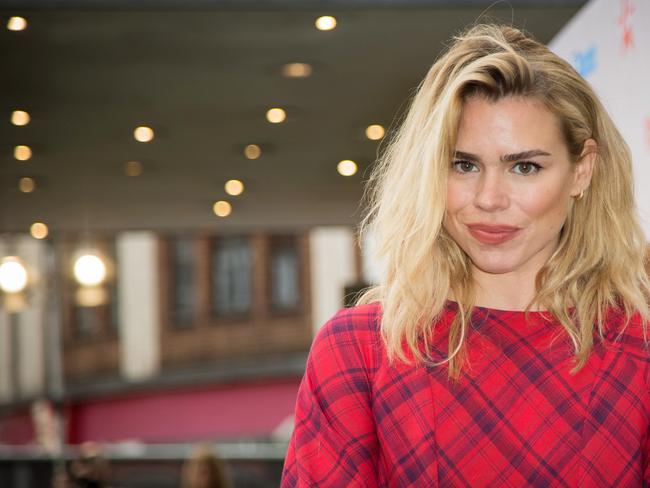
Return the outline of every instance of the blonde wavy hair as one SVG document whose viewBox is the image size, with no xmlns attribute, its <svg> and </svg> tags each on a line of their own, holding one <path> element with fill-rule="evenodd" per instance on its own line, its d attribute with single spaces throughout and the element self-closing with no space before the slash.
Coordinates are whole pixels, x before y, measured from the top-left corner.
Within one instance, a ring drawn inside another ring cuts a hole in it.
<svg viewBox="0 0 650 488">
<path fill-rule="evenodd" d="M 385 266 L 381 283 L 363 293 L 357 303 L 382 303 L 381 334 L 391 360 L 433 363 L 428 349 L 447 298 L 453 296 L 458 303 L 458 311 L 450 329 L 447 359 L 450 377 L 459 377 L 465 362 L 465 345 L 473 303 L 473 283 L 470 259 L 443 229 L 446 201 L 447 173 L 452 161 L 463 102 L 471 96 L 484 96 L 493 101 L 508 96 L 534 97 L 557 116 L 573 163 L 583 155 L 585 140 L 592 138 L 598 143 L 591 183 L 583 198 L 575 201 L 564 225 L 556 251 L 536 277 L 536 295 L 529 305 L 549 312 L 562 324 L 574 347 L 576 372 L 585 364 L 593 347 L 595 326 L 602 339 L 606 312 L 613 307 L 623 310 L 628 318 L 637 311 L 647 321 L 650 286 L 644 268 L 645 237 L 635 214 L 630 150 L 590 86 L 569 64 L 541 44 L 511 26 L 477 25 L 456 38 L 445 54 L 436 61 L 420 85 L 403 122 L 384 149 L 367 187 L 369 210 L 361 226 L 362 233 L 372 230 L 377 247 L 376 258 Z"/>
</svg>

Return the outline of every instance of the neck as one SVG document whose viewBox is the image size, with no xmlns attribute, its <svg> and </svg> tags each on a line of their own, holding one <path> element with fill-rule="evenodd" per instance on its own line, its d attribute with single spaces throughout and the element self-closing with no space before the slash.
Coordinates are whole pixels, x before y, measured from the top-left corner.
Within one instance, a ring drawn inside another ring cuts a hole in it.
<svg viewBox="0 0 650 488">
<path fill-rule="evenodd" d="M 473 268 L 473 275 L 475 286 L 475 306 L 505 310 L 522 311 L 531 303 L 535 295 L 535 279 L 538 270 L 519 272 L 513 272 L 501 274 L 495 274 L 487 273 L 476 268 Z M 534 311 L 539 310 L 534 302 L 529 310 Z"/>
</svg>

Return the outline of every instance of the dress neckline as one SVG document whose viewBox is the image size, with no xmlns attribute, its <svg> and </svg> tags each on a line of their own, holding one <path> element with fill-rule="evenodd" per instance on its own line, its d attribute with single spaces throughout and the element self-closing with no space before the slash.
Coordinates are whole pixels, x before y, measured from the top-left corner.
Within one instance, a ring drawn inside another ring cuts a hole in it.
<svg viewBox="0 0 650 488">
<path fill-rule="evenodd" d="M 474 305 L 471 311 L 481 312 L 486 314 L 503 315 L 528 316 L 550 317 L 550 312 L 546 311 L 536 311 L 514 310 L 507 310 L 488 307 L 478 306 Z M 446 300 L 445 307 L 451 311 L 458 311 L 459 307 L 458 303 L 452 300 Z"/>
<path fill-rule="evenodd" d="M 485 324 L 491 324 L 491 328 L 499 330 L 499 334 L 520 336 L 522 334 L 526 334 L 544 332 L 555 330 L 559 323 L 555 317 L 548 311 L 505 310 L 478 306 L 474 306 L 472 310 L 470 318 L 472 329 L 477 330 L 484 330 Z M 455 315 L 459 307 L 457 302 L 447 299 L 445 308 L 449 314 Z"/>
</svg>

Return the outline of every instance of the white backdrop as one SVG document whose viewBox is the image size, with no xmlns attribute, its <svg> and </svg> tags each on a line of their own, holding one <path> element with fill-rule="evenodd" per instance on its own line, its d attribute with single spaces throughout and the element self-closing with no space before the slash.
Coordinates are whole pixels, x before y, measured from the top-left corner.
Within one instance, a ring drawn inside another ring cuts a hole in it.
<svg viewBox="0 0 650 488">
<path fill-rule="evenodd" d="M 646 236 L 650 236 L 650 0 L 592 0 L 582 8 L 549 44 L 552 50 L 571 63 L 594 88 L 625 138 L 632 151 L 636 184 L 636 199 Z"/>
</svg>

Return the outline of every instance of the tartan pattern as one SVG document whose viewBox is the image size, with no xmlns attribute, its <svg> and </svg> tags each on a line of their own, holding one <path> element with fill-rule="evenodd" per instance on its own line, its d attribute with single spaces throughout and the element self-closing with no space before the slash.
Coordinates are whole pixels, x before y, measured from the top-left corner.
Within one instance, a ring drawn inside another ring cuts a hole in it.
<svg viewBox="0 0 650 488">
<path fill-rule="evenodd" d="M 379 305 L 373 304 L 341 310 L 319 332 L 313 343 L 296 404 L 295 427 L 285 462 L 281 487 L 434 487 L 627 487 L 650 486 L 648 462 L 650 415 L 650 394 L 648 386 L 650 355 L 643 339 L 641 320 L 635 317 L 617 340 L 625 317 L 613 311 L 608 314 L 605 341 L 597 342 L 586 366 L 572 375 L 572 348 L 561 326 L 543 313 L 530 312 L 527 321 L 524 313 L 475 308 L 468 343 L 469 368 L 457 383 L 448 381 L 446 367 L 415 366 L 396 363 L 389 367 L 378 331 Z M 448 328 L 456 312 L 456 303 L 449 302 L 437 326 L 433 348 L 435 356 L 445 357 Z"/>
</svg>

